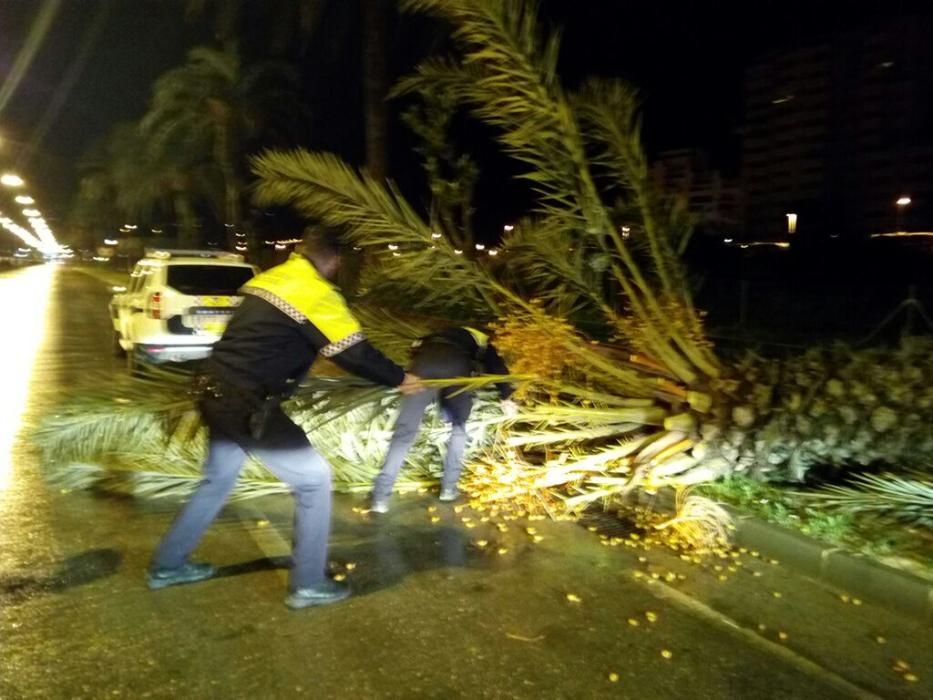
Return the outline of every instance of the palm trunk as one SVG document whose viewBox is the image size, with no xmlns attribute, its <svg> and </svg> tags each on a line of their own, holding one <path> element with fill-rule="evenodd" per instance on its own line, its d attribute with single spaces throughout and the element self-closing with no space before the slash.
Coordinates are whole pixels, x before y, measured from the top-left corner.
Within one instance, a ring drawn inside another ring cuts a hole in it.
<svg viewBox="0 0 933 700">
<path fill-rule="evenodd" d="M 173 196 L 173 205 L 179 224 L 178 245 L 182 248 L 198 248 L 200 243 L 198 234 L 196 217 L 189 193 L 182 191 L 176 191 Z"/>
<path fill-rule="evenodd" d="M 385 0 L 360 0 L 363 17 L 364 67 L 365 138 L 367 168 L 372 176 L 378 181 L 384 180 L 388 172 L 387 132 L 388 124 L 386 100 L 388 92 L 387 48 L 388 4 Z"/>
<path fill-rule="evenodd" d="M 236 243 L 236 235 L 239 231 L 241 214 L 240 195 L 240 188 L 233 160 L 232 135 L 230 125 L 223 120 L 217 127 L 217 137 L 215 143 L 215 157 L 220 168 L 224 184 L 224 191 L 225 227 L 227 234 L 228 243 L 232 248 Z"/>
</svg>

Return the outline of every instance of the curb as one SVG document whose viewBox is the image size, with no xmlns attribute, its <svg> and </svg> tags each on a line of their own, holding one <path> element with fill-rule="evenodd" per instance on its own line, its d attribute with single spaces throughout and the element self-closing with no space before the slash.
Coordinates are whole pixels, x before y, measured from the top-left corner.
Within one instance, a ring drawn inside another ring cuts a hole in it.
<svg viewBox="0 0 933 700">
<path fill-rule="evenodd" d="M 793 530 L 761 520 L 729 506 L 725 506 L 733 517 L 735 526 L 734 543 L 739 546 L 754 549 L 785 564 L 805 575 L 881 605 L 897 610 L 933 624 L 933 582 L 848 552 L 837 547 L 819 542 Z M 673 492 L 667 491 L 652 495 L 640 492 L 633 498 L 634 504 L 665 512 L 673 512 Z"/>
</svg>

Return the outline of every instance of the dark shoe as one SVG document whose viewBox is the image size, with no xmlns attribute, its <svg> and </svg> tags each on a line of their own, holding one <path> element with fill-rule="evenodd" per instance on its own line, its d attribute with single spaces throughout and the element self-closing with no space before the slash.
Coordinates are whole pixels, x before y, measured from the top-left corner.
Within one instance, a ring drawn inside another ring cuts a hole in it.
<svg viewBox="0 0 933 700">
<path fill-rule="evenodd" d="M 216 569 L 211 565 L 206 563 L 186 563 L 185 565 L 172 569 L 158 568 L 150 570 L 147 574 L 147 584 L 151 591 L 175 585 L 197 582 L 213 577 Z"/>
<path fill-rule="evenodd" d="M 286 606 L 292 609 L 300 609 L 313 606 L 320 606 L 335 603 L 345 599 L 350 596 L 351 591 L 348 583 L 329 580 L 315 586 L 297 589 L 289 594 L 285 600 Z"/>
<path fill-rule="evenodd" d="M 456 487 L 452 488 L 442 488 L 439 496 L 439 500 L 443 502 L 450 502 L 454 501 L 459 497 L 459 493 Z"/>
</svg>

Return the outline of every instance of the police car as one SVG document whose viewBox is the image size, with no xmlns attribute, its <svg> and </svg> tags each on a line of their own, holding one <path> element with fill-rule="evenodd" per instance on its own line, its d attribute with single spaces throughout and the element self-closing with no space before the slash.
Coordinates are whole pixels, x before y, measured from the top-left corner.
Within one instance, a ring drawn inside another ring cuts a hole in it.
<svg viewBox="0 0 933 700">
<path fill-rule="evenodd" d="M 149 250 L 134 268 L 127 288 L 116 287 L 110 303 L 115 354 L 126 356 L 128 368 L 133 372 L 143 363 L 159 364 L 199 360 L 208 356 L 214 343 L 219 339 L 235 309 L 243 301 L 237 290 L 257 273 L 257 268 L 244 262 L 243 256 L 225 252 L 192 250 Z"/>
</svg>

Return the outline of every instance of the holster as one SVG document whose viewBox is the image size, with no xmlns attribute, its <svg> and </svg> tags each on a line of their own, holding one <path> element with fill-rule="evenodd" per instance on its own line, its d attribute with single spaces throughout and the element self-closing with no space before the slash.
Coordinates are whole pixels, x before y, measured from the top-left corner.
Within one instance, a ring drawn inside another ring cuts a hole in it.
<svg viewBox="0 0 933 700">
<path fill-rule="evenodd" d="M 241 387 L 226 381 L 221 381 L 212 377 L 202 376 L 196 379 L 192 390 L 199 398 L 199 403 L 206 401 L 224 400 L 227 409 L 231 408 L 240 409 L 240 415 L 246 414 L 249 433 L 253 439 L 260 440 L 265 436 L 272 414 L 279 406 L 283 398 L 280 394 L 271 394 L 263 395 L 260 390 Z"/>
</svg>

